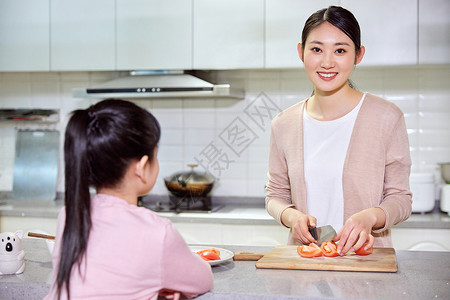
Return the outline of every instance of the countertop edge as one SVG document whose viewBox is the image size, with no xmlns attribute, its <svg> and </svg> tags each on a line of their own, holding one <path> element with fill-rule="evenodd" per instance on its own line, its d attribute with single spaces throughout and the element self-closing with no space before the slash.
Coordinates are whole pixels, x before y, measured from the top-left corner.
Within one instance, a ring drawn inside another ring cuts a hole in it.
<svg viewBox="0 0 450 300">
<path fill-rule="evenodd" d="M 159 215 L 166 218 L 175 223 L 209 223 L 236 224 L 275 225 L 279 225 L 278 222 L 271 218 L 265 210 L 264 205 L 259 198 L 249 198 L 249 200 L 241 198 L 231 198 L 226 197 L 217 199 L 226 205 L 225 207 L 216 212 L 206 213 L 194 213 L 186 212 L 178 214 L 174 213 L 156 213 Z M 60 210 L 63 206 L 63 200 L 41 201 L 31 201 L 4 199 L 0 201 L 0 217 L 14 217 L 45 218 L 56 219 Z M 438 207 L 431 212 L 425 213 L 413 213 L 409 219 L 392 227 L 393 228 L 430 229 L 450 229 L 450 216 L 440 211 Z M 250 210 L 250 213 L 239 214 L 240 209 Z M 229 199 L 235 199 L 234 201 Z"/>
</svg>

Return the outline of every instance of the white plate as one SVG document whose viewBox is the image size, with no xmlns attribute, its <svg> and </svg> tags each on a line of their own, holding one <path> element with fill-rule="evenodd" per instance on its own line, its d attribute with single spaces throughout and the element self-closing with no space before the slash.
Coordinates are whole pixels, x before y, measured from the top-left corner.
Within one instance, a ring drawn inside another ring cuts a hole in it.
<svg viewBox="0 0 450 300">
<path fill-rule="evenodd" d="M 202 250 L 207 249 L 213 248 L 219 251 L 220 251 L 220 260 L 208 261 L 207 262 L 212 266 L 213 266 L 232 260 L 234 254 L 232 251 L 225 249 L 217 247 L 207 246 L 189 246 L 190 250 L 195 253 Z"/>
</svg>

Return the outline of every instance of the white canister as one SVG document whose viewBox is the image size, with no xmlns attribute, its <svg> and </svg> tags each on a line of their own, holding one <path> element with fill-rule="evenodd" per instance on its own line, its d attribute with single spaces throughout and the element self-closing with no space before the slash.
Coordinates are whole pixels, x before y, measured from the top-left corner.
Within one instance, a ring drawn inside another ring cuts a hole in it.
<svg viewBox="0 0 450 300">
<path fill-rule="evenodd" d="M 434 173 L 410 173 L 410 189 L 413 194 L 412 203 L 412 212 L 429 212 L 433 210 L 435 205 L 435 194 Z"/>
</svg>

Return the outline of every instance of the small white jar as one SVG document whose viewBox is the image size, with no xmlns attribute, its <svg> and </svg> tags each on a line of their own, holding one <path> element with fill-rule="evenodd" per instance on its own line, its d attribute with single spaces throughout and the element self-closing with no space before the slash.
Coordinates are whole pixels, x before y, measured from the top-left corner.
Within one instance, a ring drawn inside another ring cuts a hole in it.
<svg viewBox="0 0 450 300">
<path fill-rule="evenodd" d="M 433 211 L 435 204 L 435 192 L 434 173 L 410 173 L 410 187 L 413 194 L 412 203 L 412 212 L 419 212 L 423 213 Z"/>
</svg>

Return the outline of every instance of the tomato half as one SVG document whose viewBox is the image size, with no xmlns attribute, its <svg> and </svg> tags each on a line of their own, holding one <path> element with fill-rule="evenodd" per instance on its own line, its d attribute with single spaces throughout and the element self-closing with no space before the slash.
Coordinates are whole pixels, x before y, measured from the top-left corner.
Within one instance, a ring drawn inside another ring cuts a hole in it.
<svg viewBox="0 0 450 300">
<path fill-rule="evenodd" d="M 320 247 L 313 243 L 309 244 L 311 245 L 302 245 L 297 247 L 297 251 L 300 256 L 307 258 L 317 257 L 322 256 L 322 252 Z"/>
<path fill-rule="evenodd" d="M 207 261 L 218 260 L 220 260 L 221 259 L 219 255 L 213 252 L 204 252 L 200 254 L 199 254 L 201 258 L 202 258 Z"/>
<path fill-rule="evenodd" d="M 323 255 L 329 257 L 334 257 L 338 255 L 337 249 L 337 245 L 332 241 L 328 242 L 323 242 L 321 246 L 321 250 Z"/>
<path fill-rule="evenodd" d="M 367 250 L 364 249 L 364 248 L 367 244 L 368 242 L 366 241 L 363 245 L 362 247 L 355 251 L 356 254 L 361 255 L 367 255 L 372 253 L 373 249 L 373 247 L 372 247 Z"/>
<path fill-rule="evenodd" d="M 207 261 L 216 260 L 220 260 L 220 251 L 214 248 L 209 248 L 211 249 L 206 249 L 195 252 L 203 259 Z"/>
<path fill-rule="evenodd" d="M 210 249 L 206 249 L 198 251 L 197 254 L 200 254 L 204 252 L 212 252 L 218 254 L 216 255 L 220 255 L 220 251 L 214 248 L 208 248 Z"/>
</svg>

